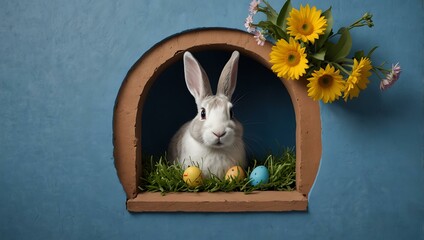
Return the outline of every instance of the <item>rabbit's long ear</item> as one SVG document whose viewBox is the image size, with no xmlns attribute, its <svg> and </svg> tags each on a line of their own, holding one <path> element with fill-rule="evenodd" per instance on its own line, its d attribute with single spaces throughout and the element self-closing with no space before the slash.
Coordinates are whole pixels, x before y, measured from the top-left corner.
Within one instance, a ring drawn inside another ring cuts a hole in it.
<svg viewBox="0 0 424 240">
<path fill-rule="evenodd" d="M 212 95 L 210 83 L 208 78 L 204 70 L 198 62 L 193 56 L 190 52 L 185 52 L 183 57 L 184 65 L 184 71 L 187 88 L 194 97 L 197 105 L 199 105 L 202 100 L 207 96 Z"/>
<path fill-rule="evenodd" d="M 235 89 L 237 80 L 238 65 L 239 57 L 239 53 L 238 51 L 234 51 L 231 56 L 231 57 L 224 67 L 220 76 L 217 90 L 217 94 L 221 94 L 226 96 L 231 100 L 232 95 Z"/>
</svg>

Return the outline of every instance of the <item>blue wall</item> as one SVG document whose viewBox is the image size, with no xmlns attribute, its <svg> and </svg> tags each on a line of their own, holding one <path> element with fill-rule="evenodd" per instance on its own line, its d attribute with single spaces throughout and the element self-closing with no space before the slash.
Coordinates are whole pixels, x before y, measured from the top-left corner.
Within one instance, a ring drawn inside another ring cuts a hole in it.
<svg viewBox="0 0 424 240">
<path fill-rule="evenodd" d="M 132 64 L 155 43 L 170 35 L 192 28 L 217 26 L 243 29 L 243 23 L 250 1 L 134 1 L 9 1 L 0 2 L 0 235 L 2 239 L 170 239 L 177 237 L 187 239 L 242 239 L 246 238 L 311 239 L 424 239 L 424 127 L 424 65 L 424 7 L 422 1 L 350 1 L 334 0 L 325 2 L 316 0 L 307 1 L 323 9 L 331 5 L 337 26 L 347 25 L 366 10 L 374 13 L 376 28 L 354 31 L 355 47 L 369 49 L 375 44 L 380 46 L 375 56 L 375 61 L 401 62 L 404 71 L 401 79 L 395 87 L 384 93 L 378 92 L 376 80 L 356 101 L 321 106 L 323 153 L 318 177 L 310 195 L 309 211 L 302 213 L 208 214 L 130 214 L 125 209 L 125 195 L 117 178 L 112 158 L 112 118 L 114 101 L 122 81 Z M 294 7 L 307 2 L 293 1 Z M 282 1 L 271 1 L 275 7 Z"/>
</svg>

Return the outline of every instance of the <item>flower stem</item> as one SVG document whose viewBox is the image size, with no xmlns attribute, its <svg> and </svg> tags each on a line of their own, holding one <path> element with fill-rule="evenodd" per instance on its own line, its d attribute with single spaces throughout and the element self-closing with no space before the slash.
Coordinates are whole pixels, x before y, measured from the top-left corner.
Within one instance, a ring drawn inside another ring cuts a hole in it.
<svg viewBox="0 0 424 240">
<path fill-rule="evenodd" d="M 354 60 L 349 58 L 343 58 L 341 62 L 344 63 L 348 63 L 353 64 L 354 62 Z"/>
<path fill-rule="evenodd" d="M 381 71 L 375 68 L 372 68 L 371 72 L 372 70 L 377 76 L 380 80 L 384 78 L 379 74 L 379 72 L 382 73 Z"/>
<path fill-rule="evenodd" d="M 374 24 L 372 20 L 372 16 L 374 16 L 370 13 L 366 12 L 363 16 L 348 27 L 348 30 L 358 27 L 366 26 L 370 27 L 370 28 L 374 26 Z"/>
<path fill-rule="evenodd" d="M 380 66 L 374 66 L 373 68 L 376 70 L 380 71 L 381 73 L 386 74 L 390 73 L 390 70 L 387 69 Z"/>
<path fill-rule="evenodd" d="M 338 69 L 348 76 L 351 74 L 341 65 L 337 63 L 333 62 L 329 63 L 331 64 Z"/>
</svg>

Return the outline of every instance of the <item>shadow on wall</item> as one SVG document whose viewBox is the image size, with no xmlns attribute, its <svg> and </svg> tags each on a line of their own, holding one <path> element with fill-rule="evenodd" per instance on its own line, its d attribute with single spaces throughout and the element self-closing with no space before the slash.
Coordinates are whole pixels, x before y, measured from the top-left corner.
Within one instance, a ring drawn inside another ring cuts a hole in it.
<svg viewBox="0 0 424 240">
<path fill-rule="evenodd" d="M 285 147 L 295 147 L 295 134 L 296 126 L 294 109 L 289 94 L 279 78 L 267 68 L 247 56 L 241 55 L 239 65 L 237 86 L 233 98 L 235 117 L 244 125 L 244 137 L 249 160 L 254 157 L 263 158 L 269 153 L 280 154 Z M 185 84 L 182 58 L 161 73 L 152 86 L 148 94 L 142 114 L 142 139 L 143 155 L 162 155 L 167 149 L 169 141 L 175 132 L 186 122 L 192 119 L 197 113 L 196 105 Z M 215 50 L 211 51 L 192 52 L 205 70 L 210 80 L 214 94 L 221 71 L 231 55 L 231 52 Z"/>
</svg>

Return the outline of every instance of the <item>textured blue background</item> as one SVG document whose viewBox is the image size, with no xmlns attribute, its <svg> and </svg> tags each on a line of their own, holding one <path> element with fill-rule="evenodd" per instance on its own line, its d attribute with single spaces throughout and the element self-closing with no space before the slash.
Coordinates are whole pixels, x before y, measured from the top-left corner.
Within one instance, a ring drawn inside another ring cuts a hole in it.
<svg viewBox="0 0 424 240">
<path fill-rule="evenodd" d="M 375 29 L 361 29 L 353 32 L 356 48 L 370 49 L 374 44 L 380 46 L 375 56 L 374 61 L 401 62 L 404 71 L 401 79 L 395 87 L 384 93 L 378 92 L 376 80 L 356 101 L 321 106 L 323 153 L 318 177 L 310 195 L 309 211 L 301 213 L 209 214 L 130 214 L 125 209 L 125 195 L 117 178 L 112 157 L 112 118 L 114 101 L 122 81 L 132 64 L 155 43 L 170 35 L 189 29 L 200 27 L 226 27 L 242 29 L 249 1 L 161 1 L 22 1 L 2 0 L 0 4 L 0 235 L 2 239 L 203 239 L 274 239 L 424 239 L 424 127 L 424 71 L 424 2 L 419 0 L 409 1 L 344 1 L 340 0 L 324 1 L 313 0 L 307 1 L 324 10 L 332 4 L 336 26 L 347 25 L 365 11 L 374 12 Z M 294 7 L 307 2 L 293 1 Z M 270 1 L 275 6 L 279 6 L 281 1 Z"/>
</svg>

